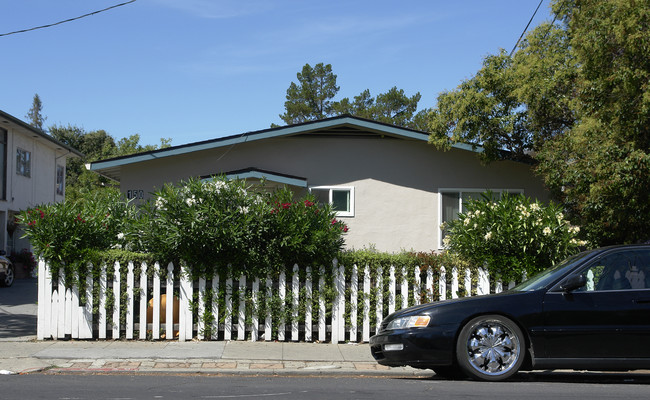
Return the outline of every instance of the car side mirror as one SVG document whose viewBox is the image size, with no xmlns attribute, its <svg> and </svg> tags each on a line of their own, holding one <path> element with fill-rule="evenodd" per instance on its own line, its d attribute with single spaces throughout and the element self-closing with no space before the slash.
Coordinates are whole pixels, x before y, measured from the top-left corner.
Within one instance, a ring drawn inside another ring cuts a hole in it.
<svg viewBox="0 0 650 400">
<path fill-rule="evenodd" d="M 580 274 L 581 275 L 575 275 L 571 276 L 564 282 L 559 286 L 565 293 L 571 292 L 585 286 L 587 283 L 587 279 L 584 275 Z"/>
</svg>

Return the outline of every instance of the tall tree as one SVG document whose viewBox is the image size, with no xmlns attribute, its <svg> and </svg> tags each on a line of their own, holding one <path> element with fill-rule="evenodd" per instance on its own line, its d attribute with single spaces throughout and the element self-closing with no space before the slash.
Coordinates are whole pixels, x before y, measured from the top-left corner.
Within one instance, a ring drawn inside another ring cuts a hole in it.
<svg viewBox="0 0 650 400">
<path fill-rule="evenodd" d="M 292 82 L 286 92 L 285 111 L 280 117 L 286 124 L 294 124 L 314 120 L 322 119 L 331 115 L 332 111 L 332 100 L 340 89 L 336 84 L 337 76 L 332 72 L 332 68 L 330 64 L 317 63 L 313 68 L 308 63 L 303 67 L 301 72 L 297 74 L 298 83 Z"/>
<path fill-rule="evenodd" d="M 66 126 L 54 125 L 49 130 L 52 136 L 63 143 L 75 148 L 85 155 L 82 159 L 69 159 L 66 168 L 66 196 L 70 198 L 76 198 L 79 194 L 115 185 L 113 181 L 85 169 L 85 163 L 108 158 L 122 156 L 169 147 L 171 139 L 161 139 L 159 145 L 140 145 L 140 136 L 136 134 L 123 138 L 116 142 L 114 138 L 104 130 L 100 130 L 88 132 L 81 128 L 71 125 Z"/>
<path fill-rule="evenodd" d="M 332 116 L 348 114 L 385 123 L 422 130 L 426 129 L 425 116 L 429 110 L 423 110 L 416 114 L 418 103 L 421 97 L 420 92 L 408 98 L 403 89 L 392 88 L 387 92 L 373 97 L 368 88 L 351 100 L 347 97 L 337 101 L 333 101 L 340 88 L 336 84 L 337 75 L 333 74 L 331 65 L 320 63 L 312 68 L 308 63 L 303 67 L 302 72 L 297 74 L 298 83 L 292 82 L 287 90 L 285 106 L 285 113 L 280 116 L 285 123 L 292 124 L 321 119 Z"/>
<path fill-rule="evenodd" d="M 42 111 L 43 107 L 41 100 L 38 94 L 34 94 L 32 106 L 28 112 L 25 117 L 33 127 L 43 130 L 43 124 L 47 118 L 42 115 Z"/>
<path fill-rule="evenodd" d="M 527 35 L 521 49 L 511 58 L 503 52 L 486 57 L 482 69 L 471 79 L 462 83 L 456 90 L 441 94 L 431 116 L 431 142 L 441 148 L 448 148 L 453 142 L 470 142 L 484 147 L 483 157 L 487 161 L 533 157 L 549 189 L 563 204 L 568 215 L 574 223 L 582 225 L 589 239 L 600 244 L 632 242 L 648 239 L 650 222 L 650 60 L 647 50 L 650 46 L 650 2 L 630 0 L 554 0 L 551 8 L 560 22 L 552 25 L 543 24 Z"/>
</svg>

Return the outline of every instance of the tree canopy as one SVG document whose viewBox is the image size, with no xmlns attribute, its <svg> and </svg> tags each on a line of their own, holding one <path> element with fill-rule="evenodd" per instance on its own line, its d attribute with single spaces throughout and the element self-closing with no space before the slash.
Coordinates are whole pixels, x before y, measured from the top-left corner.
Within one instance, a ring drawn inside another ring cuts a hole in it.
<svg viewBox="0 0 650 400">
<path fill-rule="evenodd" d="M 114 183 L 106 178 L 86 169 L 85 164 L 89 162 L 107 158 L 122 156 L 168 147 L 171 139 L 161 139 L 160 145 L 140 145 L 140 135 L 136 134 L 121 139 L 116 142 L 114 138 L 104 130 L 86 132 L 83 128 L 71 125 L 66 126 L 54 125 L 49 128 L 49 132 L 55 139 L 76 149 L 84 154 L 84 158 L 80 159 L 73 158 L 68 160 L 66 168 L 66 197 L 74 199 L 81 194 L 92 191 L 96 189 L 114 185 Z"/>
<path fill-rule="evenodd" d="M 333 73 L 331 64 L 318 63 L 313 68 L 307 63 L 297 75 L 298 82 L 292 82 L 286 92 L 285 113 L 279 116 L 286 124 L 293 124 L 322 119 L 334 116 L 348 114 L 390 124 L 417 129 L 422 129 L 426 128 L 425 116 L 427 111 L 416 113 L 421 95 L 417 93 L 410 97 L 405 94 L 404 90 L 394 87 L 385 93 L 381 93 L 375 97 L 371 95 L 370 90 L 366 89 L 352 100 L 346 97 L 338 101 L 334 100 L 340 88 L 336 82 L 338 76 Z"/>
<path fill-rule="evenodd" d="M 44 123 L 47 117 L 43 116 L 42 113 L 43 105 L 41 100 L 38 94 L 34 94 L 32 106 L 29 111 L 25 116 L 28 121 L 30 125 L 41 130 L 45 129 L 44 128 Z"/>
<path fill-rule="evenodd" d="M 650 59 L 647 52 L 650 47 L 650 3 L 643 1 L 617 0 L 555 0 L 551 5 L 558 23 L 543 24 L 527 34 L 519 51 L 511 57 L 504 52 L 486 57 L 482 68 L 471 78 L 452 91 L 442 93 L 438 98 L 438 105 L 430 114 L 430 142 L 444 150 L 456 142 L 467 142 L 483 147 L 482 157 L 486 161 L 532 158 L 551 192 L 563 205 L 573 223 L 581 225 L 588 239 L 597 244 L 625 243 L 648 240 L 650 221 Z"/>
</svg>

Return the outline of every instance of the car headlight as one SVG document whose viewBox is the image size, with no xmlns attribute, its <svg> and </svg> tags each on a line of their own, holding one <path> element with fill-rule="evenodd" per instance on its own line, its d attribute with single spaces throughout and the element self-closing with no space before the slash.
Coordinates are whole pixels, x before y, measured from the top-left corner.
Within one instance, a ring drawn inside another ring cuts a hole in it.
<svg viewBox="0 0 650 400">
<path fill-rule="evenodd" d="M 430 320 L 430 316 L 426 315 L 422 315 L 418 316 L 413 316 L 397 318 L 391 321 L 388 325 L 386 329 L 389 330 L 405 329 L 410 328 L 424 327 L 428 326 Z"/>
</svg>

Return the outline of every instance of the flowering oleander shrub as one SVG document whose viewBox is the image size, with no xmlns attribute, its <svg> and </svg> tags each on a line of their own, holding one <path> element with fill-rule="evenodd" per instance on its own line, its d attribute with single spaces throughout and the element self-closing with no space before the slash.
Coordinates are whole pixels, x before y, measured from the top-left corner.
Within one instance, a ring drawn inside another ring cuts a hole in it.
<svg viewBox="0 0 650 400">
<path fill-rule="evenodd" d="M 36 253 L 48 260 L 57 272 L 59 268 L 64 268 L 67 276 L 74 276 L 73 281 L 78 277 L 77 269 L 89 261 L 85 255 L 88 251 L 97 250 L 108 250 L 114 245 L 118 233 L 123 231 L 136 216 L 135 208 L 123 200 L 120 192 L 111 188 L 104 191 L 98 191 L 88 195 L 83 200 L 69 201 L 44 205 L 25 211 L 18 215 L 17 219 L 34 248 Z"/>
<path fill-rule="evenodd" d="M 520 280 L 524 273 L 530 276 L 577 252 L 589 243 L 579 239 L 580 227 L 573 226 L 565 219 L 560 207 L 556 204 L 542 205 L 523 196 L 504 193 L 500 200 L 494 201 L 491 194 L 485 195 L 483 200 L 471 200 L 466 206 L 467 212 L 459 214 L 458 219 L 448 223 L 443 227 L 448 233 L 443 242 L 448 250 L 475 265 L 486 265 L 491 275 L 507 280 Z"/>
<path fill-rule="evenodd" d="M 292 191 L 282 188 L 271 193 L 248 191 L 244 181 L 216 178 L 204 181 L 194 179 L 175 185 L 166 185 L 139 209 L 124 200 L 118 190 L 109 190 L 88 195 L 82 199 L 41 206 L 24 212 L 17 219 L 38 254 L 50 262 L 56 275 L 62 266 L 67 276 L 74 276 L 71 285 L 84 275 L 88 261 L 96 263 L 103 252 L 112 259 L 121 259 L 119 252 L 128 252 L 129 257 L 137 256 L 142 260 L 182 263 L 188 267 L 193 277 L 209 277 L 216 273 L 238 276 L 242 274 L 262 276 L 276 273 L 284 268 L 292 268 L 294 264 L 317 266 L 331 262 L 343 245 L 343 236 L 348 228 L 336 218 L 331 206 L 318 204 L 311 195 L 295 200 Z"/>
<path fill-rule="evenodd" d="M 285 267 L 292 267 L 295 262 L 301 265 L 313 265 L 331 262 L 343 244 L 343 235 L 347 230 L 346 226 L 334 218 L 334 213 L 328 205 L 317 205 L 311 196 L 295 200 L 293 193 L 287 189 L 280 189 L 271 193 L 249 191 L 243 181 L 215 178 L 204 181 L 192 179 L 177 186 L 167 185 L 153 195 L 152 200 L 147 205 L 139 224 L 141 250 L 154 254 L 160 260 L 180 260 L 187 265 L 195 276 L 211 276 L 216 272 L 223 273 L 227 272 L 234 276 L 274 273 Z"/>
</svg>

